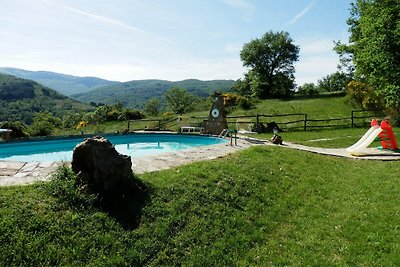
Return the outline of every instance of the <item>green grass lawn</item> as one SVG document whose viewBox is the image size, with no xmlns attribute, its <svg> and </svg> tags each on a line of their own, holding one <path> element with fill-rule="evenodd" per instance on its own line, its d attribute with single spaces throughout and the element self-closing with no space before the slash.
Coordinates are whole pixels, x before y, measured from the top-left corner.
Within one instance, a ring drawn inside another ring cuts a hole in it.
<svg viewBox="0 0 400 267">
<path fill-rule="evenodd" d="M 309 115 L 309 119 L 319 119 L 332 118 L 349 117 L 353 108 L 349 105 L 345 103 L 345 96 L 332 95 L 322 96 L 324 95 L 307 98 L 296 97 L 285 100 L 273 99 L 259 101 L 256 105 L 255 108 L 247 111 L 239 110 L 233 111 L 230 115 L 240 115 L 244 114 L 248 115 L 257 114 L 277 114 L 300 113 L 306 113 Z"/>
<path fill-rule="evenodd" d="M 162 265 L 235 266 L 400 266 L 399 192 L 400 188 L 399 166 L 397 162 L 362 161 L 330 157 L 278 147 L 264 147 L 258 146 L 217 160 L 200 162 L 165 171 L 145 174 L 138 177 L 148 185 L 149 191 L 148 201 L 141 210 L 140 225 L 135 229 L 127 229 L 114 217 L 93 206 L 90 201 L 77 195 L 72 188 L 73 182 L 67 179 L 32 186 L 0 188 L 0 266 L 86 265 L 97 266 L 158 266 Z"/>
<path fill-rule="evenodd" d="M 368 130 L 370 128 L 343 128 L 341 129 L 331 129 L 307 131 L 285 132 L 279 133 L 282 137 L 284 141 L 292 142 L 308 146 L 330 148 L 345 148 L 350 146 L 357 142 Z M 270 133 L 266 133 L 253 136 L 252 137 L 263 139 L 270 139 L 274 135 Z M 400 128 L 396 127 L 393 130 L 395 134 L 396 139 L 399 145 L 400 139 Z M 369 147 L 377 147 L 381 145 L 379 141 L 374 141 Z"/>
</svg>

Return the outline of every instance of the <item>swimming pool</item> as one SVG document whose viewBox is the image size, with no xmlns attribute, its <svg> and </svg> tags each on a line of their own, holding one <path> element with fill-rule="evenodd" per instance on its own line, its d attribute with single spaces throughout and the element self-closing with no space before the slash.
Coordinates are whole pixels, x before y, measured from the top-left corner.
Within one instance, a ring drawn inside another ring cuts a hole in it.
<svg viewBox="0 0 400 267">
<path fill-rule="evenodd" d="M 151 155 L 159 154 L 201 146 L 219 144 L 227 142 L 225 139 L 203 136 L 167 134 L 131 134 L 129 135 L 119 135 L 105 136 L 115 147 L 119 153 L 131 156 L 133 159 Z M 17 142 L 4 143 L 0 144 L 0 160 L 9 161 L 14 161 L 27 162 L 31 161 L 50 162 L 71 161 L 73 148 L 79 143 L 83 141 L 83 137 L 79 138 L 73 138 L 39 141 Z"/>
</svg>

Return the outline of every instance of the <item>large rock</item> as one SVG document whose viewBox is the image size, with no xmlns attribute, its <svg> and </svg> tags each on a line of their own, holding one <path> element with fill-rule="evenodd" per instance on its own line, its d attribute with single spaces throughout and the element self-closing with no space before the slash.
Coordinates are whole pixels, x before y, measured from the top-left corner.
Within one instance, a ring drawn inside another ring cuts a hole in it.
<svg viewBox="0 0 400 267">
<path fill-rule="evenodd" d="M 133 176 L 131 168 L 132 165 L 130 156 L 123 155 L 117 152 L 110 141 L 100 136 L 96 136 L 91 138 L 87 138 L 73 149 L 72 166 L 72 170 L 77 174 L 80 184 L 97 193 L 106 194 L 122 190 L 132 182 Z"/>
</svg>

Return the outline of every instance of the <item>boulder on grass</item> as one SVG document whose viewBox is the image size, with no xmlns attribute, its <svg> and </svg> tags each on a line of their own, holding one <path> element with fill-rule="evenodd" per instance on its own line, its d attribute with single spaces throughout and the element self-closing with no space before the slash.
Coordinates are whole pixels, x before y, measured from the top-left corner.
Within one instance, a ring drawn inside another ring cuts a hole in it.
<svg viewBox="0 0 400 267">
<path fill-rule="evenodd" d="M 75 147 L 73 151 L 72 164 L 72 170 L 77 174 L 78 180 L 81 186 L 87 186 L 88 189 L 96 193 L 105 194 L 123 191 L 124 187 L 129 186 L 133 178 L 131 157 L 118 153 L 110 141 L 100 136 L 96 136 L 91 138 L 87 138 Z"/>
</svg>

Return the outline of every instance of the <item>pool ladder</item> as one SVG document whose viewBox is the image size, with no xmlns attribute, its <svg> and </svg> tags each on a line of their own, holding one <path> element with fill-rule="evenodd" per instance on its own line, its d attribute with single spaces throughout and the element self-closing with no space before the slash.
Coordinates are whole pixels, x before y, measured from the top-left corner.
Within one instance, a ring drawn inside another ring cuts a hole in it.
<svg viewBox="0 0 400 267">
<path fill-rule="evenodd" d="M 235 146 L 237 146 L 237 131 L 233 130 L 225 129 L 223 130 L 222 130 L 218 137 L 219 138 L 226 138 L 229 134 L 230 140 L 230 145 L 233 146 L 233 138 L 235 141 Z"/>
</svg>

